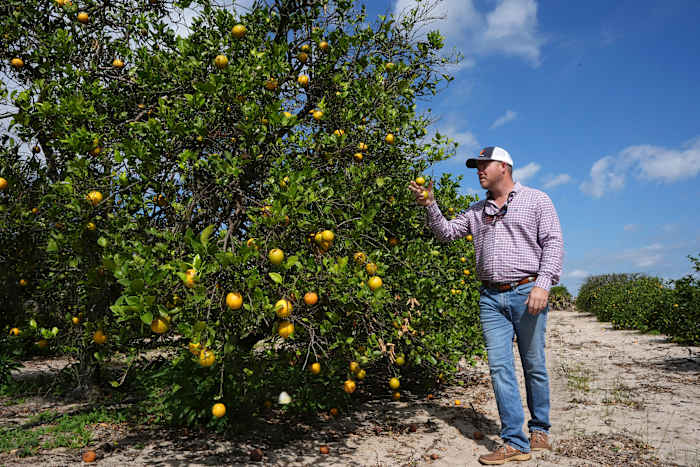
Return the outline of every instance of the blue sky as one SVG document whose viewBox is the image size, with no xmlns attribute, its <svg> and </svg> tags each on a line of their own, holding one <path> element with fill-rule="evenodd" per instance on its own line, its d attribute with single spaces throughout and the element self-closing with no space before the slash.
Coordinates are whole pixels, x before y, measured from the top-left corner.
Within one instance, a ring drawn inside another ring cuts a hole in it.
<svg viewBox="0 0 700 467">
<path fill-rule="evenodd" d="M 460 142 L 457 157 L 434 166 L 430 175 L 437 177 L 442 173 L 463 174 L 462 191 L 483 194 L 474 172 L 464 167 L 464 160 L 484 146 L 498 145 L 508 149 L 514 160 L 517 180 L 549 193 L 559 213 L 565 240 L 565 260 L 561 282 L 574 294 L 588 275 L 616 272 L 638 272 L 673 279 L 692 272 L 687 256 L 700 254 L 700 30 L 696 27 L 700 12 L 700 2 L 677 0 L 671 2 L 631 0 L 573 2 L 524 0 L 445 0 L 435 10 L 447 17 L 429 29 L 440 29 L 450 45 L 465 55 L 464 64 L 454 73 L 455 81 L 428 105 L 439 119 L 435 128 Z M 415 0 L 366 1 L 370 14 L 397 13 L 415 4 Z"/>
</svg>

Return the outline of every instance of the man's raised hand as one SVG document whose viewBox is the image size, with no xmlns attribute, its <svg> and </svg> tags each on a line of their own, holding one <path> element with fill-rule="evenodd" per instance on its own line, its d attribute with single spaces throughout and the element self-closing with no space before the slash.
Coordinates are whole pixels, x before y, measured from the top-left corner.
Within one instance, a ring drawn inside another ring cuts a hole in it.
<svg viewBox="0 0 700 467">
<path fill-rule="evenodd" d="M 416 203 L 421 206 L 428 206 L 435 201 L 433 190 L 433 182 L 431 179 L 425 187 L 418 184 L 412 179 L 408 187 L 413 194 L 415 198 Z"/>
</svg>

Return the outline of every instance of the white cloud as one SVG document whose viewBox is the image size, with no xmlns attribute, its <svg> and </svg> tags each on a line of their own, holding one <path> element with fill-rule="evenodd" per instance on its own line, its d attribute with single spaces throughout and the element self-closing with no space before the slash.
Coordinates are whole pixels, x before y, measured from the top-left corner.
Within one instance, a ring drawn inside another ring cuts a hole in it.
<svg viewBox="0 0 700 467">
<path fill-rule="evenodd" d="M 628 224 L 623 227 L 624 231 L 634 232 L 638 231 L 639 227 L 639 225 L 637 224 Z"/>
<path fill-rule="evenodd" d="M 620 261 L 630 261 L 635 267 L 642 268 L 646 268 L 657 265 L 664 258 L 665 248 L 659 243 L 654 244 L 635 249 L 624 250 L 621 254 L 616 255 L 616 259 Z"/>
<path fill-rule="evenodd" d="M 540 165 L 532 162 L 527 165 L 519 169 L 513 169 L 513 179 L 522 183 L 524 183 L 530 178 L 536 174 L 540 169 Z"/>
<path fill-rule="evenodd" d="M 601 198 L 606 190 L 619 190 L 624 186 L 625 178 L 625 173 L 615 169 L 615 160 L 611 157 L 607 156 L 594 163 L 590 171 L 591 178 L 581 183 L 580 188 L 583 192 L 595 198 Z"/>
<path fill-rule="evenodd" d="M 502 0 L 494 10 L 487 15 L 488 29 L 484 32 L 482 47 L 487 51 L 503 52 L 510 55 L 523 57 L 536 67 L 540 62 L 540 47 L 543 41 L 537 35 L 537 3 L 533 0 Z"/>
<path fill-rule="evenodd" d="M 439 29 L 446 38 L 448 47 L 455 47 L 466 56 L 466 66 L 473 66 L 474 60 L 470 55 L 484 56 L 494 54 L 502 54 L 522 58 L 534 66 L 540 66 L 540 49 L 544 41 L 538 32 L 537 5 L 536 0 L 497 0 L 495 6 L 489 11 L 480 11 L 476 8 L 474 0 L 444 0 L 435 4 L 430 15 L 434 20 L 426 30 Z M 397 17 L 415 7 L 418 3 L 414 0 L 397 0 L 394 5 L 393 15 Z M 424 1 L 420 5 L 432 4 L 432 2 Z"/>
<path fill-rule="evenodd" d="M 548 176 L 543 185 L 544 188 L 552 188 L 564 184 L 569 183 L 572 179 L 571 175 L 565 174 L 561 174 L 554 176 Z"/>
<path fill-rule="evenodd" d="M 454 124 L 451 123 L 439 126 L 435 126 L 435 130 L 429 136 L 425 141 L 430 141 L 436 132 L 447 136 L 459 144 L 456 150 L 456 155 L 447 162 L 451 165 L 459 165 L 463 167 L 467 159 L 477 153 L 481 146 L 477 138 L 471 131 L 459 128 Z"/>
<path fill-rule="evenodd" d="M 475 195 L 480 197 L 484 194 L 484 190 L 479 191 L 470 187 L 464 187 L 464 186 L 460 188 L 459 187 L 458 192 L 462 195 L 469 195 L 473 196 Z"/>
<path fill-rule="evenodd" d="M 562 277 L 566 278 L 577 279 L 581 279 L 589 276 L 590 274 L 589 272 L 581 269 L 576 269 L 569 272 L 565 271 L 562 275 Z"/>
<path fill-rule="evenodd" d="M 662 226 L 662 230 L 666 233 L 673 233 L 679 231 L 679 226 L 676 224 L 665 224 Z"/>
<path fill-rule="evenodd" d="M 507 110 L 504 115 L 501 116 L 497 119 L 493 123 L 490 128 L 491 129 L 497 128 L 513 120 L 517 117 L 517 113 L 511 110 Z"/>
<path fill-rule="evenodd" d="M 653 180 L 668 183 L 695 177 L 700 173 L 700 135 L 684 144 L 678 149 L 671 149 L 657 146 L 647 145 L 630 146 L 622 150 L 615 156 L 605 156 L 594 163 L 590 172 L 590 179 L 585 181 L 580 185 L 580 189 L 585 193 L 596 198 L 602 197 L 606 192 L 619 190 L 624 187 L 626 176 L 633 175 L 640 179 Z"/>
</svg>

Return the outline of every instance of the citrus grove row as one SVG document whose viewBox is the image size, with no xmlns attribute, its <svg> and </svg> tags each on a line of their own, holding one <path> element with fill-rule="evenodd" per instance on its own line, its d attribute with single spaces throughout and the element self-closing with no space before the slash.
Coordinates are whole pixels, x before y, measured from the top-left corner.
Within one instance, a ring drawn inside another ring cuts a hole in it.
<svg viewBox="0 0 700 467">
<path fill-rule="evenodd" d="M 150 377 L 153 408 L 174 422 L 228 424 L 232 413 L 256 413 L 278 402 L 286 410 L 336 410 L 361 395 L 399 399 L 406 388 L 427 388 L 449 380 L 460 357 L 470 356 L 484 348 L 478 330 L 478 290 L 472 275 L 473 249 L 469 239 L 437 245 L 407 187 L 410 180 L 426 183 L 423 173 L 434 163 L 455 156 L 455 143 L 430 129 L 431 113 L 417 108 L 451 81 L 444 67 L 459 58 L 442 54 L 443 40 L 438 31 L 418 34 L 432 10 L 425 4 L 401 17 L 369 18 L 354 1 L 269 1 L 238 12 L 209 1 L 8 0 L 0 24 L 3 81 L 0 96 L 6 109 L 0 156 L 0 303 L 4 343 L 18 359 L 38 353 L 70 356 L 76 385 L 105 384 L 126 392 Z M 459 181 L 445 175 L 435 181 L 437 200 L 450 218 L 475 200 L 457 192 Z M 186 7 L 192 17 L 187 29 L 180 25 Z"/>
</svg>

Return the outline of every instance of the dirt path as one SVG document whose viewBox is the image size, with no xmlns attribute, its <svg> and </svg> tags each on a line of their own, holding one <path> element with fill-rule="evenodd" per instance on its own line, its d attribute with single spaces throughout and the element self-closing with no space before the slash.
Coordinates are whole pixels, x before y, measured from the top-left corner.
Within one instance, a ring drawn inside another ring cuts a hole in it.
<svg viewBox="0 0 700 467">
<path fill-rule="evenodd" d="M 536 453 L 531 461 L 516 464 L 537 466 L 586 465 L 677 465 L 700 466 L 700 348 L 679 346 L 668 342 L 663 336 L 644 335 L 633 331 L 616 331 L 607 323 L 599 323 L 593 317 L 572 311 L 550 312 L 548 331 L 548 361 L 552 394 L 553 452 Z M 292 427 L 269 424 L 234 440 L 218 440 L 212 437 L 160 430 L 121 431 L 119 427 L 97 426 L 95 434 L 99 454 L 98 465 L 140 466 L 252 465 L 249 454 L 254 448 L 262 448 L 264 455 L 261 465 L 298 466 L 466 466 L 479 465 L 476 457 L 494 447 L 498 439 L 499 423 L 485 361 L 464 370 L 465 387 L 455 386 L 429 400 L 408 397 L 400 402 L 380 400 L 365 404 L 350 415 L 324 419 Z M 20 459 L 10 454 L 0 454 L 0 465 L 78 465 L 79 452 L 58 449 L 37 457 Z M 329 445 L 330 455 L 319 454 L 320 445 Z M 42 401 L 27 401 L 34 404 L 41 410 Z"/>
</svg>

